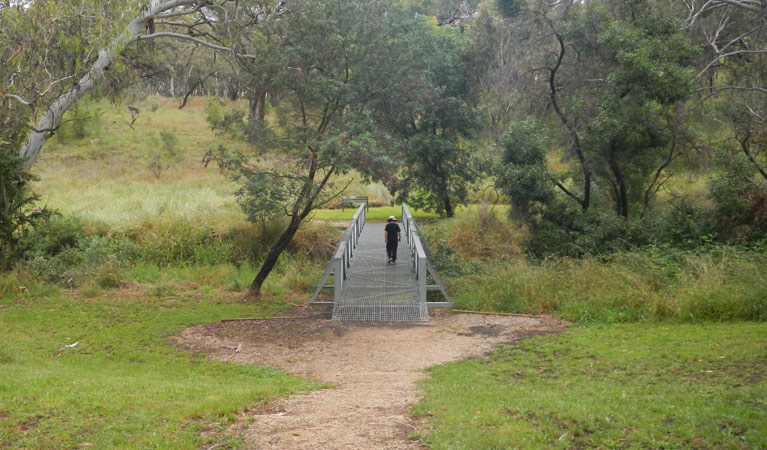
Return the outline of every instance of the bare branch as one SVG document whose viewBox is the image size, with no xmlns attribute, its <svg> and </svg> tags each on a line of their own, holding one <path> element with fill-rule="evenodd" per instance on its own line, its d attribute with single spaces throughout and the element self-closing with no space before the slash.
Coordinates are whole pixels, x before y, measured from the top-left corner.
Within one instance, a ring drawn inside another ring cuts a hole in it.
<svg viewBox="0 0 767 450">
<path fill-rule="evenodd" d="M 141 40 L 155 39 L 161 37 L 170 37 L 194 42 L 206 47 L 217 50 L 232 53 L 241 58 L 246 59 L 256 59 L 255 55 L 242 54 L 235 52 L 232 48 L 214 44 L 198 38 L 191 36 L 178 33 L 168 32 L 157 32 L 155 33 L 135 36 L 130 42 L 131 43 Z"/>
<path fill-rule="evenodd" d="M 156 14 L 153 16 L 156 18 L 165 19 L 169 18 L 185 16 L 193 14 L 201 10 L 204 5 L 204 2 L 200 2 L 194 9 L 186 11 L 181 11 L 172 13 Z M 168 8 L 167 11 L 174 8 Z"/>
<path fill-rule="evenodd" d="M 712 60 L 704 69 L 700 71 L 696 77 L 697 78 L 701 76 L 716 63 L 720 60 L 726 57 L 733 56 L 741 54 L 767 54 L 767 49 L 765 50 L 740 50 L 727 53 L 719 55 Z"/>
<path fill-rule="evenodd" d="M 40 94 L 38 95 L 43 96 L 44 96 L 52 87 L 61 82 L 64 81 L 74 78 L 74 76 L 70 75 L 71 76 L 64 77 L 54 81 L 50 83 L 48 87 Z"/>
<path fill-rule="evenodd" d="M 13 99 L 26 106 L 30 106 L 33 104 L 30 102 L 25 100 L 21 97 L 17 95 L 13 94 L 8 94 L 0 93 L 0 98 L 4 98 L 5 97 Z"/>
<path fill-rule="evenodd" d="M 755 86 L 751 87 L 747 86 L 723 85 L 721 86 L 715 86 L 712 88 L 707 87 L 705 88 L 700 88 L 697 90 L 708 90 L 713 89 L 713 92 L 704 98 L 704 100 L 722 91 L 731 90 L 753 91 L 767 93 L 767 88 L 763 87 Z"/>
<path fill-rule="evenodd" d="M 767 4 L 760 1 L 750 0 L 708 0 L 696 11 L 694 2 L 689 2 L 685 1 L 686 5 L 690 12 L 683 28 L 689 28 L 694 24 L 701 15 L 717 9 L 724 8 L 730 6 L 737 8 L 742 9 L 758 14 L 763 13 L 767 11 Z"/>
<path fill-rule="evenodd" d="M 718 0 L 714 3 L 721 3 L 733 6 L 738 8 L 745 9 L 752 12 L 759 13 L 764 11 L 765 7 L 760 2 L 745 0 Z"/>
</svg>

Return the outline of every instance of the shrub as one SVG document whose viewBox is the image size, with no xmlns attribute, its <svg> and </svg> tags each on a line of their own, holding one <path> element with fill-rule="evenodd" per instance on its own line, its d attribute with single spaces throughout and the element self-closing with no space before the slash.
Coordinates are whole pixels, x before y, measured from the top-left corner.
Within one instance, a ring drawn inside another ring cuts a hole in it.
<svg viewBox="0 0 767 450">
<path fill-rule="evenodd" d="M 326 261 L 330 259 L 336 247 L 336 244 L 341 234 L 340 230 L 334 227 L 309 224 L 305 224 L 297 231 L 292 240 L 289 247 L 289 251 L 295 254 L 312 259 Z"/>
<path fill-rule="evenodd" d="M 456 251 L 458 257 L 465 260 L 472 259 L 506 259 L 519 256 L 521 252 L 519 230 L 506 220 L 501 220 L 495 212 L 486 205 L 481 205 L 475 213 L 470 213 L 458 218 L 450 225 L 449 240 L 450 244 Z"/>
<path fill-rule="evenodd" d="M 47 220 L 37 222 L 34 227 L 26 233 L 20 243 L 19 250 L 24 259 L 30 259 L 54 257 L 70 249 L 77 248 L 79 244 L 87 235 L 84 225 L 81 220 L 71 217 L 65 217 L 54 212 Z"/>
<path fill-rule="evenodd" d="M 27 190 L 27 183 L 33 179 L 32 175 L 18 168 L 20 163 L 19 158 L 3 150 L 0 150 L 0 271 L 8 269 L 16 251 L 20 238 L 20 232 L 23 226 L 31 222 L 33 218 L 25 213 L 25 208 L 38 198 Z"/>
<path fill-rule="evenodd" d="M 179 140 L 177 136 L 171 131 L 164 130 L 160 132 L 160 137 L 162 144 L 162 148 L 167 156 L 174 157 L 178 155 L 178 148 Z"/>
<path fill-rule="evenodd" d="M 755 175 L 755 165 L 738 152 L 734 151 L 729 152 L 724 150 L 719 152 L 717 161 L 721 169 L 718 176 L 712 179 L 709 185 L 709 194 L 714 204 L 713 214 L 709 214 L 711 226 L 717 234 L 728 238 L 733 242 L 744 243 L 762 237 L 767 231 L 767 189 L 766 180 Z"/>
<path fill-rule="evenodd" d="M 214 130 L 218 128 L 223 118 L 220 101 L 216 98 L 209 103 L 205 109 L 206 121 L 210 126 Z"/>
<path fill-rule="evenodd" d="M 529 220 L 532 207 L 539 205 L 545 205 L 551 203 L 555 197 L 554 189 L 551 184 L 553 175 L 546 166 L 546 132 L 542 125 L 533 120 L 528 120 L 514 123 L 509 131 L 502 138 L 503 155 L 502 164 L 496 169 L 496 184 L 511 200 L 512 207 L 510 213 L 516 220 Z"/>
</svg>

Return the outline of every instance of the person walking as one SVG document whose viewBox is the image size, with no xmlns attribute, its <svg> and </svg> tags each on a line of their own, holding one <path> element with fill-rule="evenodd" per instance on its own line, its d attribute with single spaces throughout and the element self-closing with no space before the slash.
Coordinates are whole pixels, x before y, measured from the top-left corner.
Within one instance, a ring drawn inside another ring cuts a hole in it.
<svg viewBox="0 0 767 450">
<path fill-rule="evenodd" d="M 392 264 L 396 263 L 398 242 L 401 240 L 401 230 L 399 226 L 396 222 L 396 218 L 394 216 L 390 216 L 387 220 L 387 224 L 385 227 L 385 233 L 384 233 L 386 248 L 388 259 L 387 264 Z"/>
</svg>

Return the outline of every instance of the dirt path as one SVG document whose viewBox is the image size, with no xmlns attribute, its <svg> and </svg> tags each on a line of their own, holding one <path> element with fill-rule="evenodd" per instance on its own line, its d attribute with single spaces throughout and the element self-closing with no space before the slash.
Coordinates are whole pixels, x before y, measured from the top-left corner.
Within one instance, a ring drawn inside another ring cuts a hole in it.
<svg viewBox="0 0 767 450">
<path fill-rule="evenodd" d="M 305 310 L 314 317 L 299 317 L 282 320 L 258 320 L 200 325 L 186 329 L 175 340 L 185 350 L 205 353 L 218 360 L 273 366 L 294 374 L 332 383 L 334 387 L 278 400 L 248 414 L 237 426 L 251 449 L 412 449 L 421 447 L 419 443 L 408 438 L 418 432 L 424 433 L 423 424 L 409 413 L 409 407 L 418 401 L 419 392 L 415 383 L 427 376 L 422 370 L 430 366 L 485 355 L 500 344 L 513 342 L 527 336 L 562 331 L 562 324 L 552 319 L 470 314 L 434 314 L 430 322 L 412 325 L 396 324 L 354 324 L 333 322 L 311 310 Z M 241 344 L 243 349 L 238 354 L 230 348 Z"/>
</svg>

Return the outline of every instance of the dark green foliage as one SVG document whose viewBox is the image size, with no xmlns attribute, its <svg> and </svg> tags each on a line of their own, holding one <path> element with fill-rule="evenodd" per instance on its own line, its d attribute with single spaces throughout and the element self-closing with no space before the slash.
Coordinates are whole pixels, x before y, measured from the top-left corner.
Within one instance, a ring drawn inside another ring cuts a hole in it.
<svg viewBox="0 0 767 450">
<path fill-rule="evenodd" d="M 553 201 L 555 195 L 551 182 L 554 177 L 547 168 L 545 156 L 547 150 L 546 145 L 547 139 L 541 127 L 533 120 L 514 123 L 511 128 L 504 136 L 501 143 L 503 153 L 501 162 L 496 171 L 496 184 L 504 194 L 510 198 L 512 207 L 510 211 L 511 216 L 519 220 L 525 220 L 529 218 L 531 208 L 536 204 L 545 205 Z"/>
<path fill-rule="evenodd" d="M 753 163 L 742 155 L 733 152 L 721 151 L 718 160 L 721 170 L 719 174 L 713 178 L 709 185 L 710 196 L 714 203 L 713 213 L 716 218 L 713 228 L 720 236 L 728 237 L 737 242 L 745 242 L 762 237 L 767 233 L 767 182 L 757 174 Z"/>
<path fill-rule="evenodd" d="M 625 218 L 641 209 L 652 174 L 674 157 L 678 151 L 674 137 L 680 127 L 675 118 L 674 106 L 692 91 L 695 71 L 689 64 L 696 51 L 693 45 L 680 30 L 678 21 L 653 8 L 649 2 L 637 2 L 627 11 L 611 11 L 592 2 L 577 9 L 565 20 L 563 37 L 576 48 L 580 56 L 589 67 L 588 78 L 603 80 L 597 84 L 582 79 L 563 96 L 578 109 L 574 111 L 583 125 L 575 129 L 580 137 L 589 167 L 599 175 L 601 186 L 615 206 L 616 213 Z"/>
<path fill-rule="evenodd" d="M 605 254 L 624 249 L 632 244 L 628 239 L 628 230 L 631 224 L 610 213 L 601 212 L 595 209 L 584 211 L 568 203 L 558 200 L 546 206 L 538 205 L 532 210 L 528 221 L 529 233 L 525 240 L 525 248 L 528 254 L 536 258 L 544 258 L 552 255 L 572 257 L 580 257 L 591 254 Z"/>
<path fill-rule="evenodd" d="M 137 260 L 142 254 L 137 245 L 122 236 L 106 237 L 88 234 L 80 220 L 66 217 L 53 213 L 43 220 L 38 221 L 25 234 L 19 246 L 18 253 L 21 262 L 20 266 L 41 280 L 73 286 L 79 285 L 92 279 L 99 283 L 116 286 L 117 281 L 115 271 L 121 264 Z"/>
<path fill-rule="evenodd" d="M 76 285 L 94 279 L 105 285 L 114 285 L 117 279 L 116 269 L 141 261 L 153 263 L 160 266 L 201 265 L 211 266 L 235 262 L 247 262 L 246 257 L 234 251 L 235 237 L 222 235 L 203 226 L 181 221 L 173 222 L 133 232 L 104 235 L 87 232 L 83 223 L 75 218 L 53 214 L 47 220 L 36 222 L 34 228 L 28 228 L 17 250 L 23 269 L 46 281 Z"/>
<path fill-rule="evenodd" d="M 495 5 L 503 17 L 512 18 L 516 16 L 522 9 L 524 5 L 524 0 L 495 0 Z"/>
<path fill-rule="evenodd" d="M 470 150 L 459 143 L 457 137 L 447 137 L 443 135 L 427 135 L 413 136 L 408 140 L 407 155 L 403 158 L 405 164 L 401 173 L 402 178 L 394 186 L 399 193 L 398 200 L 407 202 L 416 208 L 437 212 L 448 217 L 453 217 L 457 205 L 467 202 L 470 184 L 478 178 L 477 164 Z"/>
<path fill-rule="evenodd" d="M 470 140 L 481 125 L 477 110 L 468 103 L 468 88 L 465 74 L 467 61 L 462 56 L 464 42 L 461 35 L 455 29 L 425 29 L 412 56 L 424 64 L 420 89 L 412 102 L 401 104 L 387 104 L 385 110 L 399 110 L 397 118 L 387 120 L 393 132 L 405 140 L 399 156 L 402 167 L 400 179 L 390 184 L 391 191 L 398 193 L 398 200 L 406 200 L 417 208 L 425 208 L 452 217 L 457 205 L 466 202 L 470 185 L 479 177 L 478 163 Z"/>
<path fill-rule="evenodd" d="M 21 236 L 21 229 L 33 220 L 31 216 L 27 216 L 27 208 L 38 198 L 28 190 L 27 185 L 33 178 L 31 174 L 18 168 L 21 161 L 18 157 L 13 156 L 3 149 L 0 149 L 0 271 L 6 270 L 10 264 Z"/>
<path fill-rule="evenodd" d="M 20 247 L 20 251 L 26 259 L 31 259 L 39 257 L 52 257 L 60 254 L 67 250 L 78 248 L 80 244 L 87 236 L 83 223 L 76 218 L 64 217 L 55 212 L 50 215 L 48 219 L 38 223 L 35 227 L 25 234 L 22 246 Z"/>
</svg>

